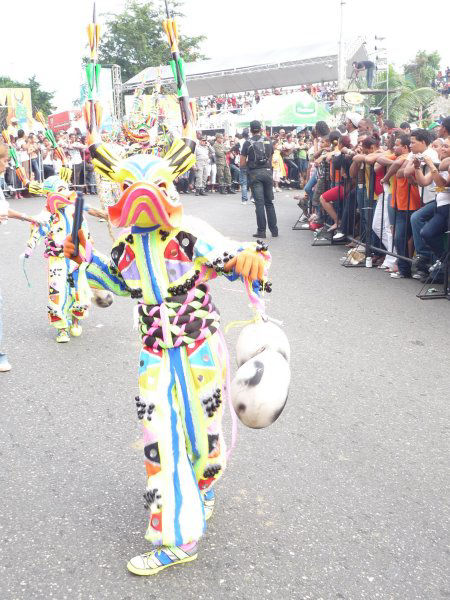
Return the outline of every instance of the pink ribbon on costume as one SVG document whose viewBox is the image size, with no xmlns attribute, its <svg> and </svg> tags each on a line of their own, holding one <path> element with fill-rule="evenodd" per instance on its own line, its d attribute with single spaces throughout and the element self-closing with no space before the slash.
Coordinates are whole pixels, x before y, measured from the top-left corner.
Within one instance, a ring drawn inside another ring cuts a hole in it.
<svg viewBox="0 0 450 600">
<path fill-rule="evenodd" d="M 216 332 L 220 337 L 222 344 L 223 350 L 225 354 L 226 362 L 226 397 L 230 413 L 232 425 L 231 441 L 231 445 L 227 452 L 227 460 L 229 460 L 235 447 L 237 439 L 237 416 L 234 410 L 231 399 L 231 394 L 230 361 L 229 354 L 224 336 L 220 329 Z"/>
<path fill-rule="evenodd" d="M 172 339 L 170 331 L 168 327 L 169 321 L 168 309 L 165 303 L 160 304 L 160 319 L 163 336 L 163 340 L 167 347 L 171 347 L 170 346 Z"/>
</svg>

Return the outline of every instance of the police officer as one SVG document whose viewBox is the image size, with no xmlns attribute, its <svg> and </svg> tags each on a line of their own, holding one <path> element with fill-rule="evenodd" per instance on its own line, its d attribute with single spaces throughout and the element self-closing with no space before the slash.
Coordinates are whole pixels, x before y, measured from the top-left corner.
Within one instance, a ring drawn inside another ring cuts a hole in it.
<svg viewBox="0 0 450 600">
<path fill-rule="evenodd" d="M 272 164 L 273 146 L 269 139 L 262 135 L 261 130 L 261 123 L 258 121 L 251 121 L 250 126 L 251 137 L 243 144 L 241 153 L 240 164 L 241 167 L 247 168 L 248 179 L 248 183 L 252 191 L 255 203 L 255 207 L 257 224 L 257 231 L 252 237 L 266 238 L 266 223 L 274 238 L 278 236 L 277 220 L 274 205 Z"/>
</svg>

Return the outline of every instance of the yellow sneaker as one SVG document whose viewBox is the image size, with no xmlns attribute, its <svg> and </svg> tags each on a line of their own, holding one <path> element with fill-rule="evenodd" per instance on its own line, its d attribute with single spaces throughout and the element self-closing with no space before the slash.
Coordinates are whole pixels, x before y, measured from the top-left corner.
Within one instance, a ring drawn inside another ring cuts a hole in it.
<svg viewBox="0 0 450 600">
<path fill-rule="evenodd" d="M 149 552 L 137 556 L 131 559 L 127 564 L 127 568 L 131 573 L 142 576 L 154 575 L 164 569 L 170 566 L 187 562 L 191 562 L 197 558 L 198 543 L 194 543 L 190 549 L 188 544 L 184 548 L 177 546 L 162 546 Z"/>
<path fill-rule="evenodd" d="M 212 516 L 215 504 L 215 494 L 214 489 L 208 489 L 203 495 L 203 500 L 205 516 L 205 520 L 209 520 Z"/>
<path fill-rule="evenodd" d="M 66 343 L 70 341 L 70 337 L 68 331 L 65 329 L 60 329 L 57 336 L 56 337 L 56 342 L 59 343 Z"/>
</svg>

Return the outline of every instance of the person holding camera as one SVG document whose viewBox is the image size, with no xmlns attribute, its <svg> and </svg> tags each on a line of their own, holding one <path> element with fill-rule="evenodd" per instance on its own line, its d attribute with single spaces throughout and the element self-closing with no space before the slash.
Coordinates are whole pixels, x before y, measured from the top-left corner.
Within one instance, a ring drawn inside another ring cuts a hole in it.
<svg viewBox="0 0 450 600">
<path fill-rule="evenodd" d="M 240 164 L 241 168 L 247 168 L 248 176 L 248 182 L 251 188 L 255 202 L 255 206 L 257 226 L 257 231 L 252 237 L 262 238 L 266 238 L 266 226 L 268 225 L 273 237 L 278 237 L 278 232 L 277 219 L 273 202 L 274 197 L 273 190 L 272 158 L 273 152 L 273 146 L 269 139 L 262 135 L 262 129 L 260 121 L 252 121 L 250 124 L 250 131 L 252 135 L 243 145 L 240 160 Z"/>
<path fill-rule="evenodd" d="M 411 132 L 411 144 L 410 151 L 404 170 L 405 177 L 409 177 L 414 184 L 420 188 L 422 205 L 411 217 L 411 226 L 416 254 L 416 273 L 413 277 L 422 279 L 428 277 L 428 269 L 432 262 L 433 256 L 430 248 L 421 234 L 424 227 L 433 217 L 436 211 L 436 195 L 434 181 L 430 174 L 440 162 L 437 152 L 430 145 L 431 139 L 429 133 L 423 129 L 416 129 Z"/>
</svg>

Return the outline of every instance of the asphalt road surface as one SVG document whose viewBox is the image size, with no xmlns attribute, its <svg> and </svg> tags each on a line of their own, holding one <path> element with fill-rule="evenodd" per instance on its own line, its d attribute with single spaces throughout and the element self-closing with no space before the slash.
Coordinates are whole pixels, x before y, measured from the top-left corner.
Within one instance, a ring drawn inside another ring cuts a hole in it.
<svg viewBox="0 0 450 600">
<path fill-rule="evenodd" d="M 4 298 L 4 343 L 14 370 L 0 376 L 0 600 L 177 600 L 259 600 L 263 598 L 314 600 L 434 600 L 450 598 L 449 563 L 449 301 L 421 301 L 415 297 L 421 284 L 413 280 L 394 280 L 376 269 L 341 267 L 341 247 L 311 247 L 311 233 L 290 230 L 299 212 L 289 192 L 275 197 L 281 237 L 270 241 L 273 289 L 268 305 L 269 315 L 283 320 L 292 346 L 292 385 L 287 407 L 277 422 L 266 430 L 251 430 L 240 426 L 237 446 L 226 474 L 218 485 L 216 510 L 195 562 L 171 568 L 150 579 L 133 576 L 125 569 L 128 558 L 148 549 L 144 537 L 146 514 L 142 497 L 145 481 L 134 402 L 139 345 L 132 318 L 133 301 L 118 298 L 109 309 L 93 308 L 82 337 L 58 346 L 46 318 L 46 277 L 41 245 L 28 263 L 32 288 L 28 288 L 17 257 L 24 250 L 28 226 L 12 221 L 0 228 L 0 283 Z M 187 212 L 202 217 L 231 238 L 247 240 L 256 229 L 253 206 L 241 206 L 239 195 L 203 197 L 183 196 Z M 224 323 L 251 316 L 242 284 L 216 280 L 212 286 Z M 98 249 L 108 252 L 111 244 L 105 224 L 89 218 Z M 19 210 L 38 212 L 42 198 L 13 202 Z M 233 359 L 237 329 L 227 335 Z"/>
</svg>

